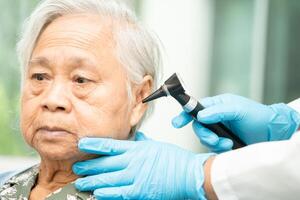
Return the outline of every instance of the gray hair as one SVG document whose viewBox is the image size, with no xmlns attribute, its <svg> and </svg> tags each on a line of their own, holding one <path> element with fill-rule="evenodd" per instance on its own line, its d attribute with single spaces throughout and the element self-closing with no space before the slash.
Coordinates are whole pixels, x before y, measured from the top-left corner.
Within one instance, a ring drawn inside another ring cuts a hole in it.
<svg viewBox="0 0 300 200">
<path fill-rule="evenodd" d="M 59 17 L 69 14 L 89 13 L 107 17 L 112 21 L 112 34 L 116 44 L 116 56 L 126 71 L 128 79 L 129 80 L 127 85 L 129 97 L 131 97 L 131 84 L 140 84 L 145 75 L 151 75 L 154 81 L 154 88 L 156 88 L 157 81 L 162 63 L 160 47 L 160 41 L 155 35 L 140 24 L 135 15 L 127 6 L 116 0 L 45 0 L 40 2 L 36 8 L 24 23 L 20 41 L 18 42 L 17 49 L 18 54 L 21 65 L 22 78 L 21 87 L 22 88 L 23 82 L 32 53 L 39 37 L 43 30 L 53 21 Z M 131 129 L 131 133 L 134 133 L 140 126 L 145 117 L 148 116 L 153 109 L 153 105 L 150 104 L 146 113 L 137 125 Z"/>
</svg>

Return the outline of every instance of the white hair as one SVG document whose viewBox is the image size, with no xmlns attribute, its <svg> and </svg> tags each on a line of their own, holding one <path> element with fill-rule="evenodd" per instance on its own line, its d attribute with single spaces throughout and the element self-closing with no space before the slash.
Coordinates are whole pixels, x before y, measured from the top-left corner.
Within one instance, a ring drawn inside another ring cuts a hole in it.
<svg viewBox="0 0 300 200">
<path fill-rule="evenodd" d="M 22 85 L 33 50 L 40 35 L 45 28 L 53 21 L 59 17 L 70 14 L 79 14 L 83 13 L 92 14 L 96 14 L 111 20 L 112 24 L 112 35 L 116 44 L 116 56 L 127 72 L 128 82 L 128 89 L 129 97 L 131 97 L 131 84 L 140 84 L 145 75 L 150 75 L 154 81 L 153 88 L 156 88 L 157 81 L 162 63 L 160 47 L 160 41 L 155 35 L 140 24 L 135 15 L 128 7 L 119 1 L 113 0 L 45 0 L 40 2 L 36 8 L 24 23 L 19 43 L 18 41 L 17 50 L 21 65 Z M 136 126 L 132 128 L 131 133 L 134 133 L 139 127 L 147 114 L 148 117 L 154 106 L 150 104 L 147 112 Z"/>
</svg>

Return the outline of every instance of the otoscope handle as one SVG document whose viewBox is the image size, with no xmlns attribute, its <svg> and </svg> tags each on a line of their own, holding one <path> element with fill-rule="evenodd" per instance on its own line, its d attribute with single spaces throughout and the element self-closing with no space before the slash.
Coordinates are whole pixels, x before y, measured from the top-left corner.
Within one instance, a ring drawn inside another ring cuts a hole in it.
<svg viewBox="0 0 300 200">
<path fill-rule="evenodd" d="M 219 137 L 223 137 L 231 139 L 233 142 L 233 149 L 241 148 L 242 147 L 246 146 L 246 144 L 239 138 L 229 129 L 223 124 L 219 122 L 220 123 L 212 124 L 207 124 L 201 123 L 201 125 L 202 125 L 218 135 Z M 184 110 L 195 118 L 197 119 L 197 113 L 205 108 L 195 99 L 186 94 L 180 94 L 173 97 L 182 105 Z"/>
</svg>

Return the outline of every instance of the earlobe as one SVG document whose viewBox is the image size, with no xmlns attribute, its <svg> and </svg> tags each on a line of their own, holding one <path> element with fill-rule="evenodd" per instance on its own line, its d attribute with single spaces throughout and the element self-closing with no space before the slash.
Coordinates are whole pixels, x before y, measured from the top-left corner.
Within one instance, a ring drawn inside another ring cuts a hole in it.
<svg viewBox="0 0 300 200">
<path fill-rule="evenodd" d="M 134 104 L 132 108 L 132 111 L 130 119 L 130 123 L 131 127 L 135 126 L 140 121 L 147 109 L 148 105 L 143 103 L 142 102 L 143 99 L 150 95 L 152 90 L 153 84 L 153 78 L 149 75 L 145 75 L 147 76 L 144 76 L 142 83 L 138 85 L 137 84 L 133 90 L 133 102 Z"/>
</svg>

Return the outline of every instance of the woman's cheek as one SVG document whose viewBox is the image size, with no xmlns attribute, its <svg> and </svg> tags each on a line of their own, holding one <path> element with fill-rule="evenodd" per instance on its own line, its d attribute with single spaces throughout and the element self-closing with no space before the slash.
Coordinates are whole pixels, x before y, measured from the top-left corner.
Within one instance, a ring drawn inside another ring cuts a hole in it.
<svg viewBox="0 0 300 200">
<path fill-rule="evenodd" d="M 20 124 L 22 134 L 24 138 L 28 145 L 32 146 L 32 143 L 33 133 L 34 135 L 33 131 L 33 127 L 31 126 L 32 124 L 31 119 L 23 115 L 22 113 L 21 117 L 21 121 L 20 119 L 21 124 L 21 126 Z"/>
<path fill-rule="evenodd" d="M 97 90 L 101 90 L 101 85 L 99 83 L 95 83 L 91 82 L 83 85 L 79 85 L 75 83 L 72 83 L 72 91 L 73 95 L 80 99 L 87 99 L 95 93 L 97 93 Z"/>
<path fill-rule="evenodd" d="M 78 123 L 79 128 L 80 132 L 78 133 L 77 133 L 80 138 L 85 137 L 111 137 L 115 138 L 117 133 L 117 128 L 119 123 L 117 119 L 116 121 L 113 116 L 117 114 L 108 109 L 109 105 L 106 103 L 93 105 L 93 104 L 82 101 L 78 101 L 75 105 L 75 112 L 74 112 L 76 120 Z"/>
<path fill-rule="evenodd" d="M 74 95 L 73 104 L 75 117 L 82 132 L 77 134 L 81 137 L 93 136 L 100 137 L 110 137 L 120 139 L 126 138 L 130 130 L 130 127 L 128 119 L 129 101 L 126 86 L 126 84 L 121 85 L 116 83 L 107 83 L 103 82 L 96 87 L 91 90 L 93 92 L 86 93 L 82 96 Z"/>
<path fill-rule="evenodd" d="M 107 137 L 111 136 L 111 134 L 112 128 L 108 128 L 114 123 L 110 122 L 104 113 L 99 115 L 99 111 L 87 111 L 90 109 L 86 109 L 80 113 L 80 109 L 77 113 L 78 124 L 80 128 L 79 127 L 80 132 L 76 134 L 78 134 L 79 138 L 86 137 L 91 137 L 95 136 L 100 137 Z"/>
<path fill-rule="evenodd" d="M 29 97 L 33 97 L 37 96 L 41 94 L 51 85 L 51 81 L 38 82 L 30 79 L 31 78 L 27 78 L 25 81 L 23 91 L 25 96 L 26 95 L 29 99 Z"/>
<path fill-rule="evenodd" d="M 36 118 L 37 113 L 37 109 L 34 105 L 34 99 L 30 99 L 24 94 L 22 97 L 21 108 L 20 119 L 20 123 L 21 131 L 23 135 L 26 142 L 31 146 L 32 146 L 32 142 L 34 135 L 34 126 L 33 128 L 35 118 Z"/>
</svg>

